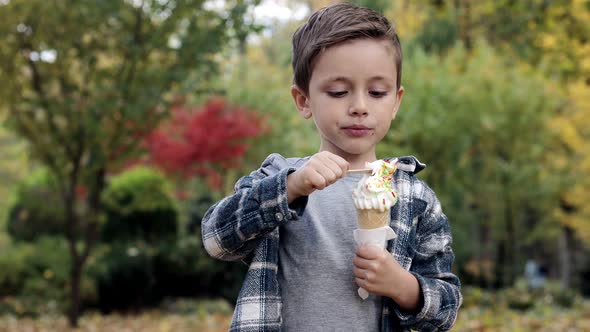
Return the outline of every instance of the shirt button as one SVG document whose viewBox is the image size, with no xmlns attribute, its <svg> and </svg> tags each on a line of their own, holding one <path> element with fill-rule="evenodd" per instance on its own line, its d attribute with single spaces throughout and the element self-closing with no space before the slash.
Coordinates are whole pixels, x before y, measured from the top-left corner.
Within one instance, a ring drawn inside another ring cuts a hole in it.
<svg viewBox="0 0 590 332">
<path fill-rule="evenodd" d="M 282 213 L 278 212 L 275 215 L 276 218 L 279 222 L 283 220 L 284 217 Z"/>
</svg>

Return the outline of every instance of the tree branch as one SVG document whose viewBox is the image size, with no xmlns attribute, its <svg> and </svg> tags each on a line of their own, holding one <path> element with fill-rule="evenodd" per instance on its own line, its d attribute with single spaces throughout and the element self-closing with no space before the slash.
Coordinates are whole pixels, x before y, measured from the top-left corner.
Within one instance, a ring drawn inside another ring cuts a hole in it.
<svg viewBox="0 0 590 332">
<path fill-rule="evenodd" d="M 47 123 L 49 130 L 57 139 L 60 144 L 65 150 L 67 155 L 71 155 L 73 152 L 66 139 L 56 125 L 54 118 L 54 114 L 52 110 L 46 94 L 43 88 L 42 78 L 35 62 L 31 58 L 27 56 L 27 63 L 32 75 L 32 80 L 31 82 L 33 90 L 38 95 L 40 102 L 44 109 L 47 116 Z M 23 41 L 20 48 L 26 52 L 32 51 L 31 45 Z"/>
</svg>

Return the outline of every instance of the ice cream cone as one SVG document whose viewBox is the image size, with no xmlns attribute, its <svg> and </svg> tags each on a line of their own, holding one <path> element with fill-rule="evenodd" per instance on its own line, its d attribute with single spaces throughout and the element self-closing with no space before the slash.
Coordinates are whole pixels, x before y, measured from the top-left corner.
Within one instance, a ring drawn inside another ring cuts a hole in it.
<svg viewBox="0 0 590 332">
<path fill-rule="evenodd" d="M 373 229 L 383 227 L 389 225 L 390 217 L 390 210 L 388 209 L 383 210 L 375 209 L 357 209 L 357 221 L 359 228 L 364 229 Z"/>
</svg>

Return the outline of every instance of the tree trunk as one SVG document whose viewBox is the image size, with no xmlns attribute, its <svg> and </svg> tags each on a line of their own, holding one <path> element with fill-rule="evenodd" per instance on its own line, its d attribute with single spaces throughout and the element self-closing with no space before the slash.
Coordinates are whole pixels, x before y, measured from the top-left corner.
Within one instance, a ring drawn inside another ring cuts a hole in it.
<svg viewBox="0 0 590 332">
<path fill-rule="evenodd" d="M 496 260 L 495 269 L 494 268 L 495 273 L 494 288 L 501 288 L 505 287 L 505 281 L 506 259 L 507 253 L 506 255 L 505 243 L 504 239 L 497 240 L 497 256 Z"/>
<path fill-rule="evenodd" d="M 471 27 L 471 5 L 470 0 L 461 0 L 459 6 L 460 4 L 459 13 L 459 34 L 460 38 L 467 49 L 469 50 L 472 48 Z"/>
<path fill-rule="evenodd" d="M 71 279 L 71 305 L 68 317 L 70 326 L 74 328 L 78 326 L 78 322 L 81 312 L 81 296 L 80 287 L 83 269 L 86 262 L 95 244 L 98 233 L 97 224 L 98 226 L 98 218 L 102 210 L 102 205 L 100 199 L 101 194 L 106 186 L 105 179 L 106 171 L 103 167 L 96 171 L 94 178 L 95 182 L 91 184 L 91 189 L 88 198 L 88 202 L 89 210 L 86 216 L 87 218 L 84 231 L 85 235 L 83 239 L 84 244 L 84 248 L 80 254 L 77 250 L 76 243 L 78 239 L 77 232 L 73 233 L 72 241 L 70 244 L 70 248 L 72 255 L 72 265 L 70 277 Z M 76 215 L 72 213 L 74 225 L 80 225 L 80 221 Z"/>
<path fill-rule="evenodd" d="M 84 262 L 80 260 L 76 260 L 75 262 L 72 262 L 70 273 L 70 293 L 71 291 L 70 298 L 71 302 L 70 305 L 70 309 L 68 313 L 68 320 L 70 327 L 74 328 L 78 328 L 78 322 L 80 314 L 80 287 L 82 271 Z"/>
<path fill-rule="evenodd" d="M 73 214 L 68 216 L 69 213 L 66 214 L 68 228 L 68 232 L 67 236 L 70 253 L 70 308 L 68 312 L 68 320 L 71 327 L 75 329 L 78 325 L 78 321 L 80 310 L 80 284 L 81 272 L 83 265 L 83 263 L 77 250 L 78 230 L 77 230 L 79 222 Z M 66 212 L 71 208 L 73 213 L 73 201 L 70 202 L 66 201 Z"/>
<path fill-rule="evenodd" d="M 570 245 L 571 234 L 570 236 L 571 231 L 567 227 L 563 227 L 558 243 L 559 257 L 559 263 L 560 279 L 562 287 L 566 289 L 571 286 L 571 276 L 572 272 L 571 257 L 571 243 Z"/>
<path fill-rule="evenodd" d="M 483 239 L 481 235 L 481 222 L 477 217 L 471 225 L 471 236 L 474 241 L 474 253 L 475 259 L 477 263 L 477 276 L 475 281 L 478 286 L 484 288 L 485 280 L 485 270 L 483 265 L 484 263 L 482 251 L 482 247 Z M 476 210 L 473 206 L 471 210 Z"/>
<path fill-rule="evenodd" d="M 507 196 L 505 212 L 506 214 L 506 258 L 506 273 L 505 280 L 504 284 L 510 286 L 514 283 L 516 276 L 516 265 L 518 260 L 516 259 L 517 253 L 516 246 L 515 231 L 515 225 L 514 218 L 511 207 L 510 199 Z"/>
</svg>

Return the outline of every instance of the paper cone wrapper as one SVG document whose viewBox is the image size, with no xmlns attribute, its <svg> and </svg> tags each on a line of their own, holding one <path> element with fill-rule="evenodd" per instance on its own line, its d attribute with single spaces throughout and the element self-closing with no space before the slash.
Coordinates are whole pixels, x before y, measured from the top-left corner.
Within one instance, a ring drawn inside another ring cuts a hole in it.
<svg viewBox="0 0 590 332">
<path fill-rule="evenodd" d="M 389 225 L 390 217 L 390 211 L 391 210 L 387 209 L 383 211 L 375 209 L 357 209 L 357 221 L 359 228 L 364 229 L 373 229 L 383 227 Z"/>
<path fill-rule="evenodd" d="M 370 229 L 357 229 L 353 231 L 353 235 L 355 242 L 359 245 L 372 245 L 384 249 L 386 246 L 387 241 L 392 239 L 396 237 L 396 234 L 390 226 L 385 226 L 380 228 Z M 360 297 L 364 300 L 368 298 L 369 292 L 362 288 L 358 288 L 357 292 Z"/>
</svg>

